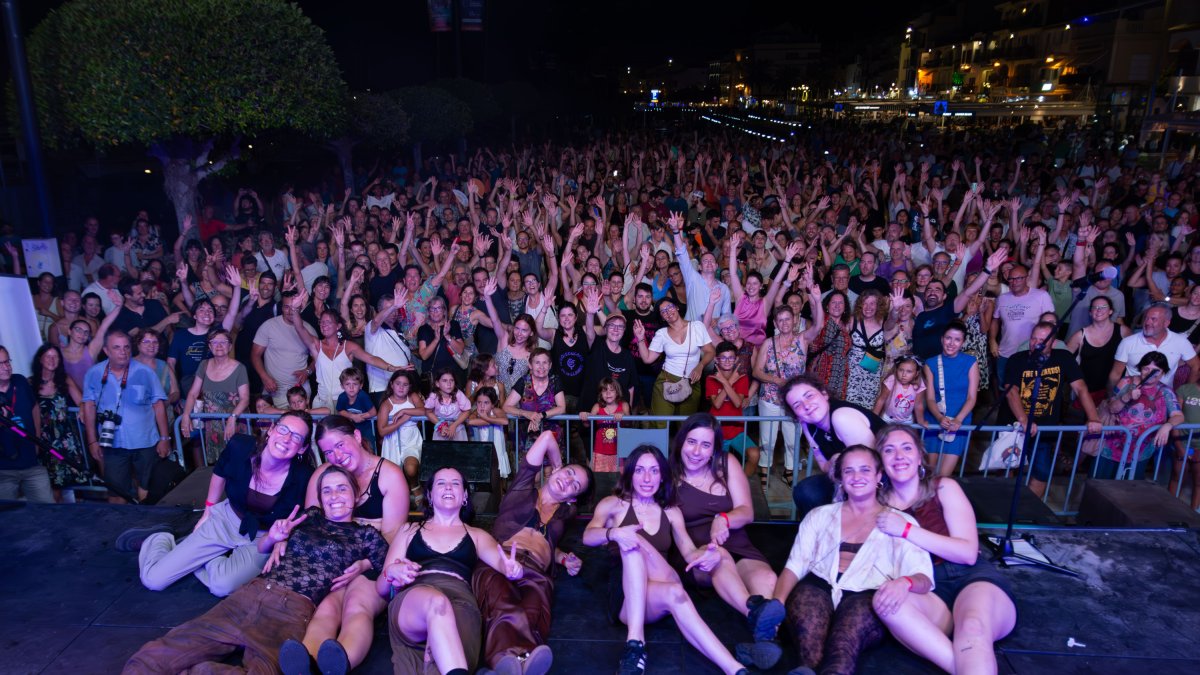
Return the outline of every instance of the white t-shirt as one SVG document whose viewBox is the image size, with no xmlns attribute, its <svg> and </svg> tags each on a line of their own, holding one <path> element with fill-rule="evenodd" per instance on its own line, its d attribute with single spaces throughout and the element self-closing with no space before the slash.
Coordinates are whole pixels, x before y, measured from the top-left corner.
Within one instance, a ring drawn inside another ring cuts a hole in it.
<svg viewBox="0 0 1200 675">
<path fill-rule="evenodd" d="M 275 249 L 275 253 L 270 256 L 266 256 L 260 251 L 255 256 L 257 263 L 257 271 L 260 273 L 270 270 L 275 275 L 277 280 L 282 280 L 282 275 L 290 266 L 287 253 L 280 249 Z"/>
<path fill-rule="evenodd" d="M 666 327 L 659 329 L 655 334 L 649 347 L 650 351 L 662 353 L 666 356 L 662 368 L 667 372 L 677 377 L 686 377 L 688 373 L 696 368 L 701 358 L 701 348 L 705 345 L 711 344 L 711 339 L 707 330 L 701 321 L 690 321 L 688 325 L 688 332 L 682 344 L 675 342 L 670 336 Z"/>
<path fill-rule="evenodd" d="M 387 362 L 402 368 L 412 363 L 412 353 L 404 339 L 391 328 L 383 325 L 376 331 L 372 331 L 369 322 L 364 333 L 366 351 L 371 354 L 377 356 Z M 367 364 L 366 369 L 368 380 L 368 392 L 372 393 L 386 390 L 391 376 L 389 372 Z"/>
<path fill-rule="evenodd" d="M 1031 331 L 1038 322 L 1043 313 L 1054 312 L 1053 300 L 1046 291 L 1039 289 L 1029 289 L 1025 294 L 1019 297 L 1009 292 L 998 297 L 993 317 L 1002 319 L 1003 323 L 1000 333 L 999 348 L 999 356 L 1007 358 L 1019 351 L 1022 342 L 1028 342 Z"/>
<path fill-rule="evenodd" d="M 1185 362 L 1196 356 L 1196 352 L 1189 340 L 1182 335 L 1168 330 L 1162 345 L 1155 345 L 1147 341 L 1141 331 L 1122 339 L 1116 351 L 1115 360 L 1126 364 L 1126 375 L 1135 377 L 1138 373 L 1137 365 L 1146 353 L 1157 351 L 1166 356 L 1170 370 L 1161 380 L 1169 386 L 1173 379 L 1178 366 L 1181 362 Z"/>
<path fill-rule="evenodd" d="M 318 261 L 309 264 L 301 270 L 301 276 L 307 291 L 311 293 L 315 280 L 323 276 L 330 276 L 330 271 L 328 266 L 324 263 Z"/>
</svg>

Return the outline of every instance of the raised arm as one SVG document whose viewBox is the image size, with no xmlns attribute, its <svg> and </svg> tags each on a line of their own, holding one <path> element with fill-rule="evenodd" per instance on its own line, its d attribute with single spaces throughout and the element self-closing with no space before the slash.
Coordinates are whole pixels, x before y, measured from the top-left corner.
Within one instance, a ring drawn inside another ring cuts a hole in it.
<svg viewBox="0 0 1200 675">
<path fill-rule="evenodd" d="M 320 342 L 317 337 L 308 332 L 303 320 L 300 315 L 308 300 L 308 294 L 301 284 L 297 294 L 290 300 L 293 308 L 292 324 L 300 339 L 305 345 L 312 357 L 316 358 L 319 354 Z"/>
<path fill-rule="evenodd" d="M 999 269 L 1008 256 L 1007 252 L 1004 248 L 1000 248 L 987 259 L 982 273 L 978 275 L 973 283 L 955 297 L 953 307 L 956 314 L 961 312 L 965 309 L 970 298 L 987 283 L 991 275 Z"/>
</svg>

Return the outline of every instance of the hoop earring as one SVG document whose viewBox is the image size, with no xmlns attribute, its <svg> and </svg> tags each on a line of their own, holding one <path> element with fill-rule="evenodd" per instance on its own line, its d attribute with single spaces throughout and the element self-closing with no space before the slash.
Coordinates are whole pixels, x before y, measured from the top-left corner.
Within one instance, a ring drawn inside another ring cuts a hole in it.
<svg viewBox="0 0 1200 675">
<path fill-rule="evenodd" d="M 878 490 L 882 490 L 884 486 L 884 484 L 882 480 L 880 480 L 877 484 L 877 488 Z"/>
</svg>

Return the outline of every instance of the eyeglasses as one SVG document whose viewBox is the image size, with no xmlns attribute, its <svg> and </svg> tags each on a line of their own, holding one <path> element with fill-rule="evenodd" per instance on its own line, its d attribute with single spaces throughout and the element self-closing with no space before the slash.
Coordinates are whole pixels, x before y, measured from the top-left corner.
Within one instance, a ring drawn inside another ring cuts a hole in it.
<svg viewBox="0 0 1200 675">
<path fill-rule="evenodd" d="M 607 331 L 616 332 L 623 332 L 625 328 L 625 325 L 621 323 L 614 323 L 608 325 L 605 327 Z"/>
<path fill-rule="evenodd" d="M 157 345 L 159 342 L 155 339 L 142 339 L 139 344 L 144 345 Z"/>
<path fill-rule="evenodd" d="M 736 354 L 732 355 L 722 355 L 717 357 L 717 360 L 724 362 L 736 361 Z"/>
<path fill-rule="evenodd" d="M 229 340 L 212 340 L 209 342 L 210 346 L 216 347 L 220 346 L 227 347 L 231 344 Z"/>
<path fill-rule="evenodd" d="M 1109 307 L 1105 305 L 1101 305 L 1097 306 L 1093 306 L 1088 309 L 1092 312 L 1101 311 L 1105 311 L 1109 310 Z"/>
<path fill-rule="evenodd" d="M 298 433 L 291 430 L 283 424 L 276 424 L 272 431 L 278 435 L 285 436 L 290 440 L 302 445 L 307 439 L 307 435 Z"/>
<path fill-rule="evenodd" d="M 739 327 L 735 324 L 730 324 L 719 327 L 719 332 L 723 332 L 736 329 Z"/>
<path fill-rule="evenodd" d="M 890 282 L 895 285 L 906 285 L 910 283 L 908 279 L 894 279 Z"/>
</svg>

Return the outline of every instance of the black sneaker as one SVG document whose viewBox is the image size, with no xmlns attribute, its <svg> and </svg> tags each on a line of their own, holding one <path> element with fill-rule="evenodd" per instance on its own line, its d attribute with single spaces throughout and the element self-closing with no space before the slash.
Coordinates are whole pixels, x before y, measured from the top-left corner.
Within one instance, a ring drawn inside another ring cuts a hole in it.
<svg viewBox="0 0 1200 675">
<path fill-rule="evenodd" d="M 350 670 L 350 664 L 346 653 L 342 645 L 334 639 L 327 639 L 320 646 L 317 657 L 317 663 L 322 675 L 347 675 Z"/>
<path fill-rule="evenodd" d="M 642 641 L 634 640 L 628 640 L 625 652 L 620 661 L 617 675 L 644 675 L 646 667 L 645 645 Z"/>
<path fill-rule="evenodd" d="M 763 641 L 751 643 L 741 643 L 736 645 L 734 655 L 736 660 L 743 665 L 752 666 L 760 670 L 768 670 L 774 667 L 780 659 L 783 651 L 780 645 L 773 641 Z"/>
<path fill-rule="evenodd" d="M 310 654 L 302 643 L 293 639 L 288 639 L 281 645 L 279 653 L 279 666 L 284 675 L 311 675 L 313 662 Z"/>
<path fill-rule="evenodd" d="M 753 595 L 747 601 L 747 606 L 750 610 L 747 616 L 747 623 L 756 643 L 773 640 L 779 626 L 786 617 L 786 610 L 783 604 L 777 599 L 766 600 L 761 595 Z"/>
<path fill-rule="evenodd" d="M 117 538 L 115 544 L 115 550 L 123 552 L 138 552 L 144 542 L 150 535 L 161 532 L 168 533 L 172 531 L 170 526 L 165 523 L 159 523 L 149 527 L 137 528 L 131 528 L 121 533 Z"/>
</svg>

